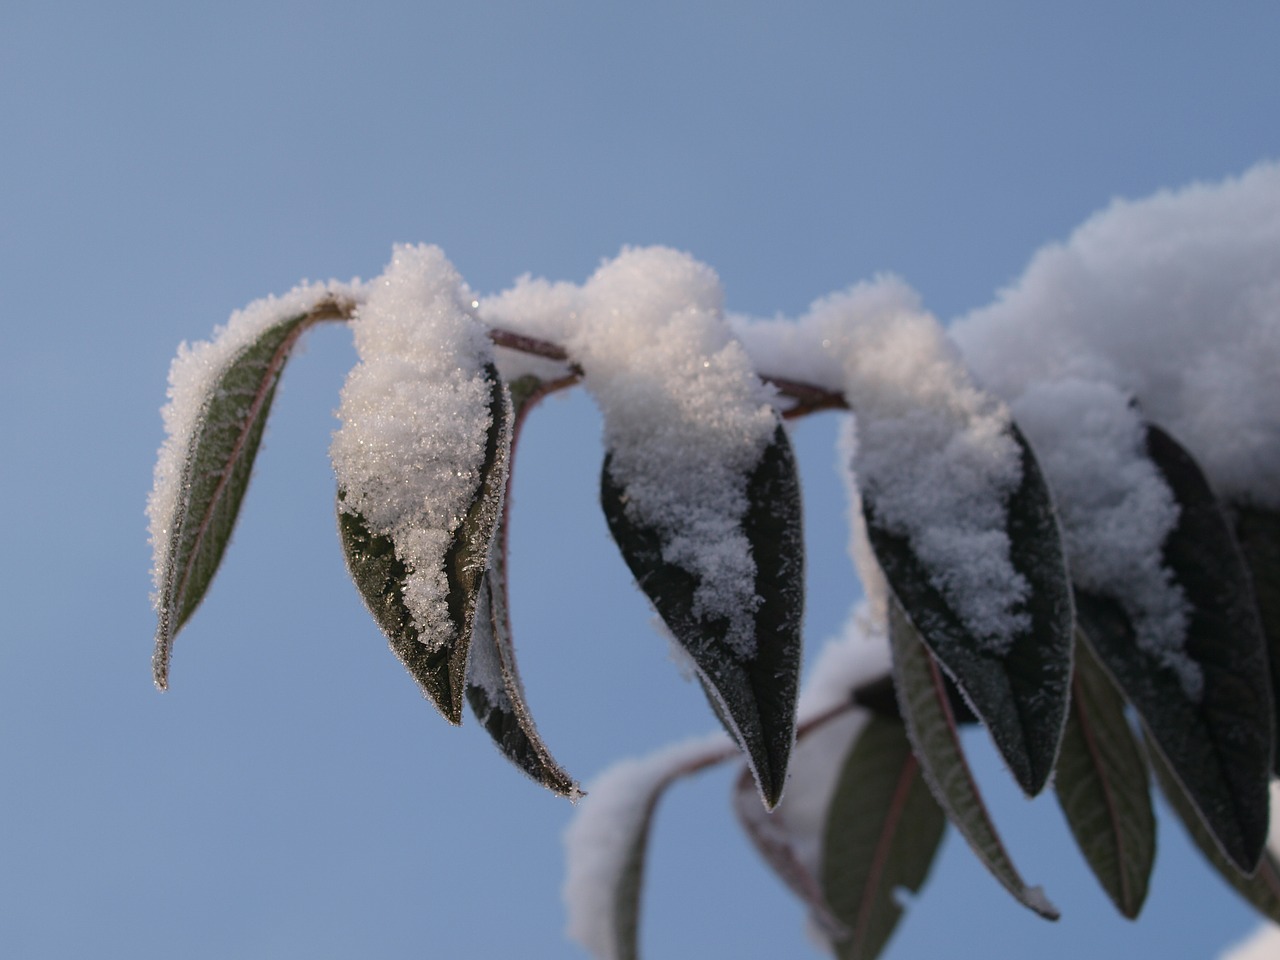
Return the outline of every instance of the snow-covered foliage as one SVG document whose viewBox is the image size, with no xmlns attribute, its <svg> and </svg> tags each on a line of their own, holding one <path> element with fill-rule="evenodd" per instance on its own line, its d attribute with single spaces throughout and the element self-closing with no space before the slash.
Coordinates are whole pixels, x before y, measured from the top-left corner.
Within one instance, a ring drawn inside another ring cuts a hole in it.
<svg viewBox="0 0 1280 960">
<path fill-rule="evenodd" d="M 546 393 L 583 384 L 604 413 L 603 510 L 623 556 L 681 649 L 727 731 L 621 764 L 596 778 L 567 837 L 569 933 L 599 957 L 636 957 L 645 844 L 661 792 L 678 778 L 746 753 L 734 807 L 764 859 L 805 902 L 824 940 L 839 957 L 875 957 L 902 915 L 894 891 L 921 887 L 947 820 L 958 827 L 994 875 L 1030 910 L 1056 915 L 1042 893 L 1021 883 L 973 782 L 956 728 L 981 719 L 1028 794 L 1050 783 L 1098 881 L 1128 917 L 1140 911 L 1155 847 L 1149 768 L 1210 863 L 1260 911 L 1280 923 L 1280 861 L 1264 849 L 1280 661 L 1280 411 L 1272 381 L 1280 364 L 1280 164 L 1263 164 L 1234 179 L 1112 205 L 1032 259 L 1023 277 L 946 331 L 902 280 L 885 275 L 819 299 L 798 320 L 727 317 L 719 277 L 688 254 L 661 247 L 625 249 L 582 283 L 527 277 L 492 297 L 473 294 L 437 247 L 397 247 L 385 274 L 368 285 L 309 285 L 236 314 L 212 343 L 182 348 L 174 364 L 150 515 L 159 616 L 157 682 L 166 682 L 169 643 L 206 591 L 231 533 L 283 362 L 308 323 L 348 319 L 361 359 L 345 386 L 332 450 L 349 570 L 401 661 L 456 722 L 465 675 L 472 707 L 507 757 L 548 787 L 575 799 L 581 794 L 536 736 L 518 678 L 506 602 L 503 490 L 521 416 Z M 838 451 L 850 496 L 850 550 L 867 594 L 842 638 L 823 651 L 797 707 L 803 575 L 797 472 L 781 419 L 824 409 L 846 410 Z M 1153 746 L 1144 752 L 1126 717 L 1139 710 Z"/>
<path fill-rule="evenodd" d="M 483 468 L 490 425 L 490 387 L 483 368 L 492 351 L 483 327 L 470 312 L 472 296 L 438 247 L 397 247 L 384 275 L 371 283 L 367 299 L 351 322 L 360 359 L 343 388 L 339 415 L 343 427 L 335 433 L 330 454 L 343 496 L 341 510 L 362 515 L 373 534 L 390 538 L 409 571 L 402 593 L 424 643 L 438 645 L 454 632 L 447 605 L 449 590 L 444 564 L 451 540 L 472 500 Z"/>
</svg>

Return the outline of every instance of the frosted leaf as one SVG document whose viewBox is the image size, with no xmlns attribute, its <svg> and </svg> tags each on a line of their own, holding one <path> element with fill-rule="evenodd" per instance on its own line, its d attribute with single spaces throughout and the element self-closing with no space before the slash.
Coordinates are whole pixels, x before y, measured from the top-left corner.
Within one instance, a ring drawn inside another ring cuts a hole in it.
<svg viewBox="0 0 1280 960">
<path fill-rule="evenodd" d="M 389 538 L 408 572 L 401 589 L 420 641 L 433 650 L 458 637 L 449 609 L 449 580 L 444 558 L 483 481 L 491 427 L 492 382 L 485 369 L 491 351 L 484 328 L 471 313 L 472 296 L 438 247 L 398 246 L 385 273 L 369 285 L 368 297 L 352 324 L 360 360 L 344 385 L 339 413 L 342 425 L 333 438 L 331 456 L 343 496 L 339 509 L 362 518 L 372 536 Z"/>
<path fill-rule="evenodd" d="M 160 450 L 154 473 L 154 484 L 147 506 L 152 544 L 156 549 L 153 578 L 158 591 L 165 576 L 165 557 L 161 548 L 172 524 L 181 489 L 183 474 L 192 438 L 199 428 L 213 388 L 221 375 L 232 362 L 274 325 L 307 312 L 326 299 L 357 301 L 363 292 L 359 280 L 347 284 L 331 281 L 327 283 L 302 283 L 285 295 L 263 298 L 232 314 L 227 323 L 214 330 L 212 340 L 181 344 L 169 372 L 168 402 L 162 410 L 166 438 Z"/>
<path fill-rule="evenodd" d="M 601 960 L 622 960 L 636 955 L 640 896 L 647 839 L 654 811 L 663 791 L 676 779 L 733 755 L 735 749 L 721 732 L 664 748 L 648 757 L 618 762 L 588 784 L 587 793 L 565 833 L 567 868 L 562 894 L 567 910 L 567 934 Z"/>
<path fill-rule="evenodd" d="M 602 408 L 612 477 L 626 492 L 628 515 L 634 522 L 661 532 L 663 560 L 698 575 L 694 614 L 706 619 L 723 618 L 729 622 L 728 643 L 746 657 L 754 647 L 755 562 L 741 526 L 747 510 L 747 481 L 776 432 L 777 420 L 768 391 L 756 377 L 745 351 L 732 337 L 722 311 L 722 294 L 715 273 L 686 255 L 665 248 L 627 249 L 615 260 L 604 264 L 582 288 L 580 322 L 567 345 L 584 370 L 585 383 Z"/>
<path fill-rule="evenodd" d="M 1008 408 L 972 384 L 959 356 L 936 320 L 921 309 L 916 293 L 895 277 L 882 277 L 815 302 L 799 322 L 735 320 L 735 326 L 761 371 L 814 383 L 842 392 L 857 417 L 855 469 L 862 493 L 886 529 L 907 539 L 932 580 L 970 632 L 997 653 L 1005 652 L 1030 622 L 1020 606 L 1028 595 L 1029 585 L 1011 564 L 1004 505 L 1021 479 L 1017 445 L 1011 440 Z"/>
</svg>

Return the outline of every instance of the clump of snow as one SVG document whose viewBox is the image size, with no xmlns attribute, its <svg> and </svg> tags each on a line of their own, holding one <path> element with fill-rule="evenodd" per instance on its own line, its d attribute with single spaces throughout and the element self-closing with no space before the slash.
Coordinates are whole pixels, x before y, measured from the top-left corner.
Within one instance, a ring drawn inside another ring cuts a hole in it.
<svg viewBox="0 0 1280 960">
<path fill-rule="evenodd" d="M 1111 385 L 1138 402 L 1143 416 L 1162 426 L 1196 455 L 1220 496 L 1280 508 L 1280 403 L 1276 403 L 1275 371 L 1280 368 L 1280 163 L 1263 163 L 1237 178 L 1160 193 L 1139 201 L 1117 200 L 1081 225 L 1066 242 L 1045 247 L 1034 256 L 1023 275 L 991 304 L 958 320 L 953 330 L 975 372 L 1002 397 L 1016 398 L 1032 383 L 1072 378 Z"/>
<path fill-rule="evenodd" d="M 421 640 L 433 647 L 448 641 L 454 633 L 446 602 L 448 589 L 443 559 L 481 481 L 489 429 L 491 388 L 483 369 L 491 354 L 487 332 L 472 314 L 472 295 L 438 247 L 398 245 L 384 274 L 369 285 L 367 299 L 352 323 L 360 363 L 353 369 L 343 389 L 339 416 L 343 424 L 332 439 L 331 456 L 341 490 L 345 491 L 342 510 L 361 514 L 373 534 L 390 537 L 409 572 L 403 595 Z"/>
<path fill-rule="evenodd" d="M 358 279 L 350 282 L 302 283 L 283 296 L 263 298 L 232 314 L 226 324 L 215 329 L 211 340 L 181 344 L 169 370 L 168 402 L 162 410 L 166 438 L 158 454 L 153 485 L 147 507 L 151 542 L 154 550 L 153 579 L 158 594 L 168 575 L 168 545 L 182 493 L 182 486 L 193 439 L 203 427 L 214 389 L 220 378 L 237 359 L 274 326 L 307 313 L 327 299 L 360 301 L 364 290 Z"/>
<path fill-rule="evenodd" d="M 760 602 L 755 590 L 756 565 L 741 525 L 748 508 L 747 481 L 774 436 L 778 422 L 769 391 L 758 379 L 742 346 L 733 338 L 723 314 L 721 286 L 714 272 L 685 254 L 665 248 L 629 249 L 600 267 L 582 288 L 578 322 L 566 344 L 583 369 L 585 384 L 601 406 L 612 477 L 626 492 L 628 513 L 635 522 L 660 532 L 664 561 L 695 573 L 700 581 L 694 597 L 694 615 L 728 620 L 727 642 L 745 657 L 754 652 L 754 613 Z"/>
<path fill-rule="evenodd" d="M 1077 586 L 1089 592 L 1116 598 L 1133 624 L 1138 645 L 1176 673 L 1188 697 L 1198 701 L 1203 687 L 1202 669 L 1183 649 L 1190 610 L 1184 596 L 1163 564 L 1159 547 L 1177 522 L 1179 510 L 1169 489 L 1145 453 L 1145 426 L 1125 395 L 1109 385 L 1069 378 L 1057 382 L 1031 385 L 1013 404 L 1014 415 L 1036 445 L 1041 465 L 1052 486 L 1059 511 L 1065 547 Z"/>
<path fill-rule="evenodd" d="M 952 333 L 981 380 L 1010 402 L 1040 460 L 1060 509 L 1073 577 L 1082 586 L 1121 601 L 1134 623 L 1139 643 L 1177 673 L 1190 696 L 1201 688 L 1200 672 L 1183 651 L 1186 623 L 1185 599 L 1161 564 L 1161 547 L 1178 520 L 1171 492 L 1144 455 L 1140 420 L 1152 421 L 1167 430 L 1196 456 L 1220 497 L 1280 507 L 1280 405 L 1275 399 L 1274 377 L 1280 366 L 1280 164 L 1261 164 L 1237 179 L 1162 192 L 1139 202 L 1116 201 L 1080 226 L 1065 243 L 1048 246 L 1035 255 L 1021 278 L 991 304 L 956 321 Z"/>
<path fill-rule="evenodd" d="M 717 733 L 669 746 L 647 757 L 618 762 L 590 783 L 564 836 L 568 869 L 562 893 L 567 910 L 567 934 L 600 959 L 613 960 L 618 957 L 618 890 L 628 870 L 634 868 L 638 843 L 643 839 L 656 804 L 662 792 L 675 778 L 736 754 L 736 749 L 722 732 Z"/>
<path fill-rule="evenodd" d="M 878 521 L 891 532 L 907 538 L 937 587 L 969 630 L 997 653 L 1005 652 L 1030 620 L 1020 606 L 1030 587 L 1011 564 L 1004 506 L 1021 479 L 1020 454 L 1010 432 L 1010 415 L 1003 403 L 973 385 L 959 356 L 935 318 L 923 310 L 915 293 L 897 278 L 883 277 L 817 301 L 799 322 L 738 320 L 735 325 L 759 368 L 768 373 L 817 383 L 843 393 L 857 419 L 857 450 L 853 463 L 863 496 L 873 506 Z"/>
<path fill-rule="evenodd" d="M 518 278 L 510 289 L 481 299 L 477 302 L 478 313 L 488 325 L 562 346 L 578 323 L 582 292 L 581 286 L 565 281 L 553 282 L 525 274 Z M 567 363 L 547 359 L 528 353 L 499 349 L 496 353 L 497 365 L 502 376 L 510 383 L 524 375 L 532 375 L 544 380 L 555 380 L 568 374 Z"/>
</svg>

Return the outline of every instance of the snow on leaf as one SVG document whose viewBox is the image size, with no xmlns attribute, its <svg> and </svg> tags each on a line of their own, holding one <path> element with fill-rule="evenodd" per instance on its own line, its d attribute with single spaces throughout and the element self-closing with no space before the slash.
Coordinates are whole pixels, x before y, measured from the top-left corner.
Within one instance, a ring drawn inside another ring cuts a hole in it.
<svg viewBox="0 0 1280 960">
<path fill-rule="evenodd" d="M 732 757 L 735 751 L 720 732 L 666 748 L 646 758 L 617 763 L 592 782 L 564 836 L 568 868 L 562 894 L 568 911 L 567 934 L 601 960 L 636 960 L 639 955 L 638 941 L 640 902 L 648 837 L 659 799 L 672 782 Z"/>
<path fill-rule="evenodd" d="M 944 833 L 947 819 L 925 782 L 902 722 L 874 716 L 846 754 L 827 816 L 822 863 L 822 886 L 828 904 L 849 933 L 834 942 L 840 960 L 872 960 L 882 952 L 904 911 L 898 899 L 898 890 L 919 891 L 924 883 Z"/>
<path fill-rule="evenodd" d="M 734 637 L 730 618 L 710 613 L 699 604 L 699 592 L 705 580 L 700 574 L 666 559 L 666 531 L 646 523 L 628 510 L 629 492 L 613 476 L 611 455 L 607 456 L 602 474 L 602 503 L 609 528 L 635 579 L 691 660 L 717 715 L 746 754 L 766 807 L 774 807 L 781 795 L 793 740 L 801 646 L 800 617 L 803 601 L 803 554 L 798 481 L 794 456 L 784 429 L 778 424 L 773 440 L 749 475 L 746 492 L 748 507 L 735 532 L 750 546 L 754 566 L 753 587 L 757 601 L 750 615 L 751 643 L 746 646 Z"/>
<path fill-rule="evenodd" d="M 159 618 L 153 667 L 156 686 L 166 688 L 173 639 L 204 597 L 231 537 L 279 380 L 288 357 L 304 331 L 319 321 L 345 319 L 353 310 L 356 286 L 303 285 L 284 297 L 259 301 L 234 316 L 212 341 L 181 348 L 170 372 L 170 402 L 163 411 L 168 436 L 156 464 L 155 483 L 148 505 L 154 552 L 155 603 Z"/>
<path fill-rule="evenodd" d="M 1118 602 L 1080 590 L 1077 595 L 1080 625 L 1101 660 L 1145 722 L 1152 737 L 1226 853 L 1244 872 L 1254 869 L 1266 839 L 1268 824 L 1268 778 L 1273 756 L 1273 716 L 1267 659 L 1249 577 L 1223 510 L 1195 460 L 1165 432 L 1150 425 L 1145 450 L 1173 494 L 1179 509 L 1178 523 L 1163 544 L 1162 559 L 1187 601 L 1189 611 L 1184 651 L 1199 673 L 1200 685 L 1193 691 L 1186 690 L 1185 672 L 1137 642 L 1131 622 Z"/>
<path fill-rule="evenodd" d="M 1264 916 L 1276 923 L 1280 923 L 1280 863 L 1269 849 L 1264 848 L 1255 869 L 1250 875 L 1243 872 L 1233 860 L 1224 856 L 1221 844 L 1209 829 L 1194 802 L 1148 735 L 1148 754 L 1162 791 L 1200 851 L 1223 879 Z"/>
<path fill-rule="evenodd" d="M 1085 642 L 1078 637 L 1071 706 L 1054 780 L 1055 793 L 1079 848 L 1105 891 L 1125 918 L 1136 919 L 1145 900 L 1156 848 L 1155 823 L 1145 760 L 1125 716 L 1123 700 Z"/>
<path fill-rule="evenodd" d="M 1021 620 L 1007 647 L 997 647 L 974 635 L 942 591 L 912 542 L 883 522 L 872 499 L 863 499 L 863 509 L 870 541 L 894 595 L 930 649 L 955 680 L 986 727 L 1023 790 L 1032 796 L 1041 790 L 1053 769 L 1065 720 L 1071 668 L 1073 616 L 1071 596 L 1054 508 L 1033 454 L 1015 426 L 1009 432 L 1021 455 L 1021 481 L 1003 503 L 1003 539 L 1007 539 L 1009 561 L 1030 589 L 1017 607 Z"/>
<path fill-rule="evenodd" d="M 1021 903 L 1048 920 L 1060 916 L 1039 887 L 1028 887 L 1019 875 L 993 825 L 964 756 L 948 703 L 942 672 L 899 604 L 890 602 L 889 614 L 894 676 L 907 731 L 926 780 L 936 800 L 993 876 Z"/>
<path fill-rule="evenodd" d="M 437 247 L 397 247 L 390 266 L 373 288 L 352 326 L 361 360 L 344 385 L 340 415 L 344 425 L 334 436 L 331 454 L 338 477 L 340 525 L 348 567 L 371 613 L 412 675 L 449 721 L 460 723 L 467 656 L 475 609 L 504 495 L 511 438 L 510 398 L 492 362 L 485 329 L 468 313 L 472 297 Z"/>
</svg>

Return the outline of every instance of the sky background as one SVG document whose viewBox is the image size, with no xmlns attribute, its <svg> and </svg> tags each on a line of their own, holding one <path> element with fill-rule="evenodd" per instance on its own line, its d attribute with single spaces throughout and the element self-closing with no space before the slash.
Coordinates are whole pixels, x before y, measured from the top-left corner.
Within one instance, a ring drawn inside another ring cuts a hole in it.
<svg viewBox="0 0 1280 960">
<path fill-rule="evenodd" d="M 0 488 L 6 508 L 0 665 L 0 953 L 12 957 L 263 958 L 581 956 L 563 937 L 561 833 L 573 810 L 508 767 L 475 722 L 451 730 L 421 698 L 362 608 L 337 549 L 328 448 L 340 386 L 355 357 L 344 328 L 317 329 L 288 369 L 233 545 L 207 601 L 178 640 L 168 694 L 151 687 L 150 553 L 144 517 L 169 362 L 179 341 L 203 338 L 235 308 L 306 279 L 378 275 L 394 242 L 438 242 L 477 292 L 498 291 L 524 272 L 580 282 L 624 244 L 662 243 L 689 251 L 718 270 L 734 312 L 797 315 L 815 298 L 886 270 L 901 275 L 943 321 L 989 301 L 1042 244 L 1060 238 L 1112 198 L 1223 177 L 1280 154 L 1280 8 L 1272 3 L 935 3 L 614 3 L 102 4 L 7 0 L 0 14 L 0 274 L 5 310 L 0 376 Z M 570 772 L 586 782 L 612 762 L 715 727 L 701 693 L 681 680 L 609 540 L 597 503 L 600 420 L 583 394 L 539 407 L 519 447 L 512 533 L 512 613 L 527 690 L 544 738 Z M 1253 929 L 1252 916 L 1189 850 L 1179 825 L 1163 816 L 1150 901 L 1137 924 L 1120 919 L 1086 871 L 1053 800 L 1022 801 L 979 734 L 973 758 L 1016 862 L 1065 914 L 1051 926 L 1011 901 L 953 832 L 886 957 L 1208 957 Z M 803 910 L 757 859 L 731 818 L 728 768 L 675 787 L 659 811 L 644 901 L 643 947 L 653 957 L 819 957 L 805 940 Z M 797 425 L 809 545 L 808 651 L 837 631 L 860 590 L 845 551 L 845 503 L 834 468 L 834 414 Z"/>
</svg>

